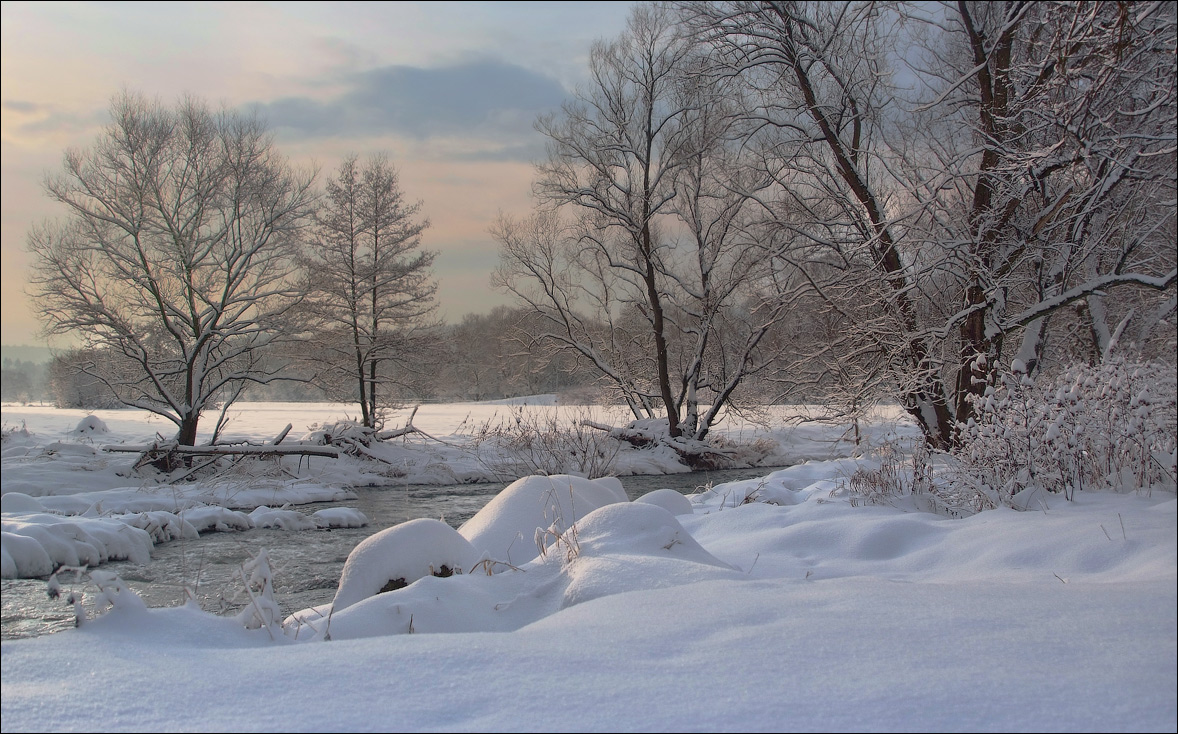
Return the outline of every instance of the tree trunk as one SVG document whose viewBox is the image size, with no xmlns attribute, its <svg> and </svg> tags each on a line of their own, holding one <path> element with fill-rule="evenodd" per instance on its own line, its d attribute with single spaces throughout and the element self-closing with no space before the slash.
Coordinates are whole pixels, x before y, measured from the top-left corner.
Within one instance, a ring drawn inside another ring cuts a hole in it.
<svg viewBox="0 0 1178 734">
<path fill-rule="evenodd" d="M 199 418 L 199 414 L 194 413 L 190 413 L 185 415 L 181 416 L 177 438 L 178 444 L 182 446 L 195 446 Z"/>
</svg>

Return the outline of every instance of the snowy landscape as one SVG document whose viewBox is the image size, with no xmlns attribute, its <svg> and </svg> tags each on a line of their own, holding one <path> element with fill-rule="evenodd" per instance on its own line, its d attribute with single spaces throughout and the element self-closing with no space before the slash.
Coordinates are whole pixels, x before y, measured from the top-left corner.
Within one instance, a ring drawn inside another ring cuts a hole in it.
<svg viewBox="0 0 1178 734">
<path fill-rule="evenodd" d="M 714 2 L 522 3 L 3 3 L 3 334 L 0 429 L 2 731 L 1026 731 L 1178 732 L 1178 4 L 1129 2 Z"/>
<path fill-rule="evenodd" d="M 102 562 L 122 554 L 147 556 L 172 533 L 249 531 L 256 505 L 299 515 L 291 534 L 348 521 L 348 485 L 371 480 L 390 465 L 366 459 L 284 458 L 293 477 L 257 470 L 257 481 L 219 496 L 217 481 L 171 486 L 133 479 L 134 454 L 104 452 L 101 447 L 149 442 L 160 422 L 135 411 L 76 411 L 4 405 L 4 575 L 49 576 L 34 546 L 57 564 L 87 569 L 57 573 L 61 605 L 78 595 L 78 629 L 3 643 L 3 727 L 4 731 L 553 730 L 628 731 L 1173 731 L 1176 721 L 1176 504 L 1173 485 L 1148 491 L 1084 490 L 1071 498 L 1042 492 L 1026 511 L 1005 507 L 951 517 L 920 492 L 868 495 L 851 490 L 856 473 L 905 468 L 883 447 L 912 444 L 916 429 L 895 408 L 874 414 L 858 451 L 847 440 L 847 425 L 817 422 L 731 427 L 733 443 L 774 442 L 766 461 L 792 465 L 749 480 L 682 493 L 658 490 L 631 502 L 619 491 L 631 468 L 668 472 L 677 466 L 658 450 L 619 450 L 616 479 L 532 476 L 513 483 L 459 529 L 424 517 L 390 528 L 358 544 L 344 570 L 332 609 L 279 609 L 267 601 L 267 564 L 243 568 L 257 602 L 233 616 L 218 616 L 196 605 L 148 609 L 125 581 L 102 574 Z M 541 414 L 558 409 L 544 396 L 527 405 L 465 404 L 422 406 L 413 417 L 423 435 L 393 442 L 413 481 L 437 480 L 437 462 L 469 480 L 495 461 L 470 451 L 468 425 L 513 411 Z M 346 416 L 347 405 L 241 404 L 232 424 L 232 435 L 264 444 L 290 422 L 305 430 Z M 405 588 L 376 593 L 396 578 Z"/>
</svg>

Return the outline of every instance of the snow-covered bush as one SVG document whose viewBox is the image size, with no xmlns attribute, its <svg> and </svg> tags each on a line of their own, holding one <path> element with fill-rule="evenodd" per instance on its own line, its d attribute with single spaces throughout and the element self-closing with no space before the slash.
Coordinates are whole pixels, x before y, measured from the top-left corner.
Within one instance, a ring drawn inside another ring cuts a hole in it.
<svg viewBox="0 0 1178 734">
<path fill-rule="evenodd" d="M 310 433 L 302 439 L 303 443 L 307 443 L 315 445 L 335 445 L 353 449 L 352 454 L 357 445 L 366 447 L 371 446 L 377 439 L 377 430 L 363 425 L 353 420 L 346 419 L 330 423 L 326 423 L 322 425 L 314 424 L 309 427 Z"/>
<path fill-rule="evenodd" d="M 102 570 L 88 570 L 86 566 L 68 566 L 62 565 L 50 576 L 47 583 L 47 592 L 50 599 L 61 599 L 73 607 L 75 626 L 80 627 L 90 619 L 98 617 L 116 609 L 126 612 L 146 612 L 146 603 L 115 573 Z M 81 588 L 74 588 L 68 576 L 63 580 L 71 588 L 63 589 L 59 574 L 72 574 L 72 583 L 83 584 Z M 89 609 L 84 601 L 89 597 Z"/>
<path fill-rule="evenodd" d="M 591 425 L 588 413 L 561 416 L 556 410 L 545 411 L 525 410 L 521 405 L 504 417 L 498 415 L 470 429 L 468 438 L 474 451 L 491 470 L 502 477 L 517 477 L 532 474 L 576 474 L 592 478 L 611 476 L 621 444 L 615 438 Z"/>
<path fill-rule="evenodd" d="M 958 481 L 995 503 L 1030 508 L 1040 492 L 1061 493 L 1070 500 L 1078 490 L 1103 488 L 1124 491 L 1175 487 L 1176 450 L 1176 367 L 1156 362 L 1137 362 L 1114 356 L 1095 366 L 1075 365 L 1051 379 L 1031 380 L 1017 361 L 977 402 L 977 418 L 960 427 Z"/>
<path fill-rule="evenodd" d="M 931 457 L 927 447 L 923 441 L 918 439 L 912 446 L 907 446 L 899 439 L 891 439 L 883 442 L 869 451 L 861 464 L 845 483 L 841 484 L 832 494 L 847 494 L 853 506 L 860 504 L 869 505 L 888 504 L 892 498 L 925 493 L 933 491 Z"/>
<path fill-rule="evenodd" d="M 12 439 L 19 438 L 27 438 L 32 435 L 28 430 L 23 420 L 19 429 L 11 425 L 5 425 L 0 431 L 0 445 L 7 446 Z"/>
<path fill-rule="evenodd" d="M 956 477 L 940 470 L 943 464 L 944 454 L 930 451 L 923 438 L 905 439 L 894 436 L 870 448 L 864 456 L 854 460 L 856 468 L 829 493 L 831 497 L 846 496 L 852 505 L 895 505 L 903 497 L 918 509 L 956 518 L 966 517 L 995 506 L 989 498 L 972 487 L 955 481 Z M 745 501 L 771 501 L 750 495 Z"/>
<path fill-rule="evenodd" d="M 236 617 L 247 629 L 267 628 L 273 640 L 282 631 L 282 617 L 281 610 L 273 594 L 273 573 L 266 550 L 262 550 L 243 565 L 241 570 L 243 583 L 250 602 Z"/>
</svg>

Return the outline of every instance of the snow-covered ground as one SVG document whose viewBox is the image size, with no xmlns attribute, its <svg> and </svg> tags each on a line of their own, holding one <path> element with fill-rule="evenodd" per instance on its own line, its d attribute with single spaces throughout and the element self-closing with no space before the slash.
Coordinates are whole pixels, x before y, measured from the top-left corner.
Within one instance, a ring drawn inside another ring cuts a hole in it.
<svg viewBox="0 0 1178 734">
<path fill-rule="evenodd" d="M 460 731 L 1175 731 L 1178 727 L 1178 526 L 1173 488 L 1038 497 L 1031 512 L 1004 508 L 952 518 L 919 495 L 851 492 L 848 478 L 889 460 L 869 450 L 853 458 L 843 425 L 790 424 L 779 414 L 770 427 L 724 425 L 729 447 L 756 445 L 760 466 L 797 465 L 686 497 L 658 491 L 630 503 L 614 479 L 524 476 L 458 529 L 422 518 L 376 533 L 358 545 L 346 564 L 334 605 L 302 610 L 274 608 L 264 556 L 244 570 L 256 602 L 234 618 L 220 617 L 194 606 L 150 610 L 116 577 L 92 569 L 83 585 L 64 571 L 46 584 L 80 589 L 105 612 L 64 633 L 3 643 L 3 731 L 296 731 L 433 730 Z M 528 406 L 475 404 L 421 407 L 412 419 L 418 431 L 382 448 L 377 461 L 283 458 L 285 473 L 250 471 L 182 487 L 154 484 L 128 471 L 136 455 L 104 452 L 100 446 L 144 444 L 170 426 L 126 410 L 96 413 L 3 406 L 4 575 L 31 564 L 82 565 L 150 549 L 178 534 L 272 523 L 311 527 L 359 521 L 341 510 L 316 519 L 297 505 L 319 499 L 347 500 L 349 486 L 393 473 L 410 481 L 454 482 L 499 476 L 521 461 L 478 429 L 503 418 L 564 412 L 582 419 L 589 408 L 558 408 L 542 397 Z M 343 405 L 245 404 L 237 411 L 228 433 L 255 442 L 270 441 L 290 422 L 291 442 L 344 418 Z M 671 451 L 626 449 L 614 456 L 617 475 L 682 471 Z M 869 447 L 914 438 L 915 429 L 894 410 L 880 413 L 868 428 Z M 599 413 L 591 419 L 618 424 L 624 417 Z"/>
</svg>

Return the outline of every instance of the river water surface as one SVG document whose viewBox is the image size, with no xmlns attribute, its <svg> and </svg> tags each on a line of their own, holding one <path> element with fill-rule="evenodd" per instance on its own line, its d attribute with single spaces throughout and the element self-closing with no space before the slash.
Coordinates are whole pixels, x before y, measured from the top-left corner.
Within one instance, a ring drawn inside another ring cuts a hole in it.
<svg viewBox="0 0 1178 734">
<path fill-rule="evenodd" d="M 273 572 L 275 598 L 285 614 L 332 601 L 347 557 L 358 542 L 383 529 L 419 517 L 439 518 L 456 528 L 475 514 L 501 490 L 507 483 L 443 485 L 408 485 L 354 488 L 358 498 L 347 502 L 306 505 L 299 508 L 309 513 L 327 506 L 356 507 L 368 517 L 370 524 L 363 528 L 308 531 L 265 529 L 207 534 L 195 539 L 172 541 L 155 546 L 150 563 L 142 565 L 124 561 L 104 564 L 101 569 L 116 573 L 152 607 L 181 605 L 190 587 L 204 610 L 230 615 L 247 605 L 241 572 L 242 564 L 266 549 Z M 0 636 L 4 639 L 34 637 L 70 628 L 74 625 L 73 609 L 64 600 L 71 590 L 89 594 L 84 582 L 71 583 L 72 574 L 59 574 L 63 594 L 56 600 L 49 599 L 45 579 L 11 579 L 2 581 L 2 616 Z M 762 468 L 620 478 L 631 500 L 659 488 L 672 488 L 688 496 L 706 485 L 764 476 L 774 469 Z"/>
</svg>

